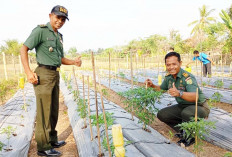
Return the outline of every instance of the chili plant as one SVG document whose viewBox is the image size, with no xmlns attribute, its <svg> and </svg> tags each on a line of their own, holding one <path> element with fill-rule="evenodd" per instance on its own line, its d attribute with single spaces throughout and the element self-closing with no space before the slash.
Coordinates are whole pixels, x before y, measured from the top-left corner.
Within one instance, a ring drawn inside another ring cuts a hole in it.
<svg viewBox="0 0 232 157">
<path fill-rule="evenodd" d="M 11 137 L 14 133 L 16 129 L 17 128 L 13 128 L 12 126 L 7 126 L 6 128 L 2 128 L 1 130 L 1 134 L 6 134 L 8 142 L 7 143 L 7 149 L 5 150 L 9 151 L 13 149 L 8 148 L 11 147 L 9 145 L 9 141 Z"/>
<path fill-rule="evenodd" d="M 232 85 L 231 86 L 230 84 L 229 89 L 232 90 Z"/>
<path fill-rule="evenodd" d="M 119 76 L 124 79 L 125 79 L 125 74 L 123 72 L 119 72 Z"/>
<path fill-rule="evenodd" d="M 105 112 L 105 113 L 107 124 L 108 129 L 114 124 L 114 120 L 116 120 L 112 117 L 113 115 L 113 113 Z M 99 114 L 98 118 L 99 128 L 100 128 L 105 125 L 104 120 L 103 113 Z M 115 148 L 112 141 L 112 135 L 110 134 L 108 134 L 109 138 L 110 150 L 111 148 L 112 157 L 114 154 L 114 150 Z M 105 132 L 104 131 L 102 144 L 105 150 L 108 150 L 107 139 Z M 97 126 L 97 123 L 96 114 L 92 115 L 91 114 L 90 119 L 93 121 L 91 122 L 93 126 Z"/>
<path fill-rule="evenodd" d="M 222 97 L 223 97 L 222 94 L 218 93 L 220 92 L 215 92 L 212 96 L 212 100 L 213 98 L 214 102 L 220 102 Z"/>
<path fill-rule="evenodd" d="M 72 90 L 74 101 L 78 101 L 79 97 L 79 91 L 78 90 L 74 90 L 73 92 Z"/>
<path fill-rule="evenodd" d="M 137 115 L 140 120 L 139 119 L 139 123 L 143 123 L 143 129 L 147 131 L 150 131 L 147 129 L 147 125 L 151 124 L 154 120 L 155 116 L 155 113 L 159 111 L 158 110 L 155 106 L 155 102 L 159 99 L 162 94 L 162 91 L 156 91 L 152 88 L 147 88 L 141 87 L 139 88 L 131 89 L 125 92 L 119 93 L 119 95 L 123 96 L 127 99 L 124 102 L 125 106 L 126 104 L 126 109 L 130 112 L 132 112 L 132 108 L 133 108 L 133 112 Z"/>
<path fill-rule="evenodd" d="M 209 133 L 210 129 L 214 129 L 216 128 L 215 125 L 216 122 L 214 121 L 205 121 L 204 118 L 198 118 L 198 119 L 196 122 L 194 118 L 193 118 L 188 122 L 184 122 L 180 124 L 179 124 L 175 127 L 181 127 L 179 128 L 185 132 L 184 137 L 184 138 L 189 139 L 189 138 L 193 138 L 197 137 L 197 138 L 199 142 L 195 143 L 194 146 L 194 151 L 198 151 L 196 152 L 203 150 L 202 146 L 203 144 L 202 140 L 206 139 L 205 138 L 204 135 L 209 135 Z"/>
<path fill-rule="evenodd" d="M 86 100 L 79 98 L 77 102 L 77 111 L 79 116 L 83 119 L 84 119 L 84 127 L 82 128 L 86 128 L 87 126 L 86 122 L 86 118 L 88 113 L 87 108 L 87 104 L 86 106 L 87 100 L 85 99 Z"/>
<path fill-rule="evenodd" d="M 224 84 L 222 80 L 218 80 L 214 82 L 214 85 L 218 88 L 222 88 Z"/>
</svg>

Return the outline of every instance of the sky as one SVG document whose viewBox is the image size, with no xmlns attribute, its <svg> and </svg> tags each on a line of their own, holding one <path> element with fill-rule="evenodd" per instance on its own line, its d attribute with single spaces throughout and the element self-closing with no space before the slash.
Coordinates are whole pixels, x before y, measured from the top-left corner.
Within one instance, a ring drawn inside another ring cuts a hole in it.
<svg viewBox="0 0 232 157">
<path fill-rule="evenodd" d="M 189 23 L 200 18 L 199 10 L 204 4 L 210 9 L 215 9 L 211 16 L 215 17 L 220 21 L 219 13 L 222 9 L 226 10 L 232 4 L 232 0 L 5 0 L 1 2 L 0 17 L 1 17 L 0 32 L 0 45 L 4 45 L 5 41 L 15 39 L 23 43 L 27 38 L 35 27 L 40 24 L 46 24 L 49 20 L 49 14 L 55 5 L 61 5 L 67 8 L 69 19 L 59 31 L 63 34 L 64 42 L 63 42 L 65 51 L 68 51 L 72 47 L 76 47 L 78 51 L 83 51 L 89 49 L 97 50 L 99 48 L 107 48 L 115 46 L 127 45 L 131 40 L 143 38 L 143 39 L 152 35 L 157 34 L 165 36 L 169 35 L 170 30 L 178 30 L 182 37 L 184 39 L 188 38 L 193 27 L 188 27 Z"/>
</svg>

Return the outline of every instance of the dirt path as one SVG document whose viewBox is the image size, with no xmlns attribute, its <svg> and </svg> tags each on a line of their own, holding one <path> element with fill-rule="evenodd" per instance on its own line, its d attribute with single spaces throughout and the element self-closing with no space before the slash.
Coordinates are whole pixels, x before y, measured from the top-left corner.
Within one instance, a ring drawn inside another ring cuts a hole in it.
<svg viewBox="0 0 232 157">
<path fill-rule="evenodd" d="M 58 132 L 58 139 L 61 140 L 65 140 L 67 144 L 64 146 L 60 148 L 56 148 L 56 150 L 58 150 L 63 153 L 62 157 L 78 157 L 78 151 L 75 142 L 71 126 L 69 120 L 67 112 L 67 108 L 64 103 L 64 98 L 61 92 L 60 94 L 60 103 L 59 116 L 58 123 L 56 128 Z M 28 157 L 37 157 L 37 149 L 36 145 L 35 136 L 33 136 L 30 147 L 28 155 Z"/>
</svg>

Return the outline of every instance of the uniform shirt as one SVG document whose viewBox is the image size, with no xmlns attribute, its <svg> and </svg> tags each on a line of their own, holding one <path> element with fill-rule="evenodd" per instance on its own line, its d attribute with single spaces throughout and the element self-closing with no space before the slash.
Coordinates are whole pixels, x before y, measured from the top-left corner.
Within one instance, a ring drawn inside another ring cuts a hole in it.
<svg viewBox="0 0 232 157">
<path fill-rule="evenodd" d="M 61 64 L 61 58 L 63 58 L 64 57 L 63 46 L 62 42 L 63 44 L 62 34 L 58 33 L 60 32 L 55 33 L 52 28 L 49 22 L 45 25 L 39 25 L 35 28 L 27 39 L 24 44 L 26 46 L 27 46 L 31 51 L 34 47 L 36 51 L 36 57 L 37 63 L 45 65 L 58 66 L 62 65 Z"/>
<path fill-rule="evenodd" d="M 204 53 L 199 53 L 199 56 L 197 57 L 194 56 L 192 60 L 195 61 L 197 58 L 198 60 L 203 62 L 203 64 L 207 64 L 211 62 L 207 59 L 208 57 L 209 56 Z"/>
<path fill-rule="evenodd" d="M 175 80 L 172 75 L 168 74 L 166 75 L 164 80 L 161 85 L 160 88 L 164 90 L 169 90 L 167 89 L 173 88 L 173 82 L 174 82 L 177 89 L 182 91 L 185 92 L 196 92 L 196 88 L 198 88 L 198 93 L 199 97 L 198 100 L 198 104 L 201 105 L 204 101 L 205 103 L 205 97 L 204 95 L 198 86 L 197 82 L 194 76 L 186 71 L 182 69 L 180 69 L 179 74 L 178 72 L 177 76 Z M 175 98 L 179 105 L 180 104 L 187 105 L 192 105 L 196 103 L 194 102 L 189 102 L 179 97 L 175 97 Z"/>
</svg>

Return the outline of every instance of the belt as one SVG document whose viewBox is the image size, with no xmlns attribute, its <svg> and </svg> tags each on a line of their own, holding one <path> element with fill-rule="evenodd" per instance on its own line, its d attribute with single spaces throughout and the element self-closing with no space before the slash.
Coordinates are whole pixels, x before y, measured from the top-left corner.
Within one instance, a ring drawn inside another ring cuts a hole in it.
<svg viewBox="0 0 232 157">
<path fill-rule="evenodd" d="M 40 67 L 42 67 L 47 69 L 56 71 L 60 71 L 60 67 L 47 65 L 39 64 L 37 65 Z"/>
</svg>

